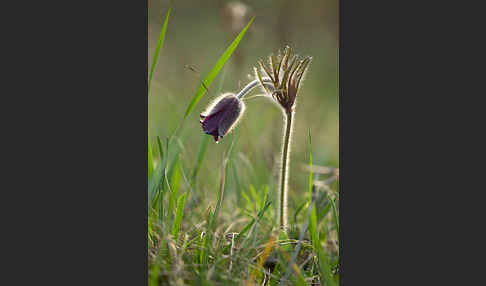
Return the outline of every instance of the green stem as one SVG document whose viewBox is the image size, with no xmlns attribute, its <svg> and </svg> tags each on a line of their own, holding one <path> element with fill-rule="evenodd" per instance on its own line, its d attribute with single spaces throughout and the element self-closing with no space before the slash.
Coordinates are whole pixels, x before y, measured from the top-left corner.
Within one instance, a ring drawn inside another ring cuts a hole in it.
<svg viewBox="0 0 486 286">
<path fill-rule="evenodd" d="M 287 230 L 287 172 L 289 159 L 290 141 L 291 132 L 292 126 L 292 116 L 293 116 L 292 112 L 284 112 L 284 115 L 286 123 L 285 134 L 283 139 L 282 164 L 281 168 L 280 185 L 280 203 L 279 214 L 280 228 L 285 231 Z"/>
</svg>

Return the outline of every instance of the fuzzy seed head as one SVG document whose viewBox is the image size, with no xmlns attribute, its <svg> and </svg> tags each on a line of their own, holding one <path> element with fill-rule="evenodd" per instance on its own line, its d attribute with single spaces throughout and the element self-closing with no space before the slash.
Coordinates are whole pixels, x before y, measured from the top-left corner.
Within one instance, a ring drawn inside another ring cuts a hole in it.
<svg viewBox="0 0 486 286">
<path fill-rule="evenodd" d="M 279 53 L 277 56 L 271 55 L 268 61 L 268 67 L 261 59 L 258 63 L 260 68 L 255 68 L 256 75 L 265 91 L 273 97 L 273 98 L 284 110 L 288 114 L 292 112 L 294 107 L 300 84 L 307 70 L 312 59 L 311 57 L 305 57 L 301 60 L 298 55 L 293 55 L 290 47 L 286 47 L 283 53 Z M 270 78 L 274 88 L 270 89 L 265 86 L 262 74 Z"/>
</svg>

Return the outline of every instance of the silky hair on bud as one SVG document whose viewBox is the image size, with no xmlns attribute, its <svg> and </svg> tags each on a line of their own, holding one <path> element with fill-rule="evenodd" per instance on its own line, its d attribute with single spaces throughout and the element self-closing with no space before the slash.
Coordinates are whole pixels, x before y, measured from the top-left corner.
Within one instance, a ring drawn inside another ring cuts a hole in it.
<svg viewBox="0 0 486 286">
<path fill-rule="evenodd" d="M 224 93 L 219 96 L 215 98 L 209 103 L 204 112 L 201 113 L 203 114 L 207 114 L 217 105 L 219 101 L 221 101 L 224 97 L 232 95 L 236 95 L 234 93 L 228 92 L 226 93 Z"/>
<path fill-rule="evenodd" d="M 233 93 L 225 93 L 220 96 L 211 102 L 211 104 L 207 107 L 206 111 L 200 114 L 200 122 L 205 133 L 213 136 L 216 142 L 216 143 L 233 129 L 236 125 L 245 109 L 245 103 Z"/>
</svg>

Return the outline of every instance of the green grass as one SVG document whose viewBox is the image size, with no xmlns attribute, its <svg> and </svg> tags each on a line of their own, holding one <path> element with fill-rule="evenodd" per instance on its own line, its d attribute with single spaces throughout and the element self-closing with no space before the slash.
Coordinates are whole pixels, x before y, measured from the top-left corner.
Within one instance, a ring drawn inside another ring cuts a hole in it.
<svg viewBox="0 0 486 286">
<path fill-rule="evenodd" d="M 162 28 L 160 34 L 153 59 L 150 71 L 148 82 L 148 90 L 150 91 L 151 84 L 156 64 L 157 64 L 160 51 L 162 48 L 164 43 L 167 27 L 168 21 L 170 17 L 170 13 L 172 9 L 172 4 L 171 4 L 167 12 L 165 20 Z"/>
<path fill-rule="evenodd" d="M 223 67 L 226 62 L 239 44 L 241 40 L 252 23 L 255 18 L 252 18 L 221 56 L 216 63 L 212 69 L 203 81 L 196 92 L 193 98 L 190 102 L 188 106 L 184 115 L 184 118 L 186 118 L 194 108 L 200 100 L 204 93 L 209 87 L 214 79 L 218 74 Z"/>
<path fill-rule="evenodd" d="M 245 130 L 237 129 L 216 145 L 210 136 L 203 134 L 198 125 L 196 130 L 189 122 L 198 120 L 192 113 L 206 90 L 221 72 L 215 90 L 211 90 L 211 97 L 220 94 L 227 78 L 232 78 L 229 70 L 224 66 L 245 39 L 245 33 L 251 30 L 252 18 L 219 58 L 198 86 L 195 94 L 185 102 L 186 110 L 177 114 L 171 120 L 178 120 L 178 127 L 167 137 L 152 131 L 155 141 L 152 145 L 149 136 L 148 177 L 148 245 L 149 285 L 260 285 L 264 282 L 268 285 L 338 285 L 339 239 L 339 203 L 338 176 L 334 174 L 318 175 L 312 171 L 316 148 L 312 149 L 310 130 L 308 138 L 294 142 L 309 146 L 304 157 L 294 156 L 290 163 L 292 168 L 289 191 L 289 233 L 284 235 L 278 232 L 277 211 L 278 186 L 272 165 L 279 161 L 266 165 L 258 163 L 252 153 L 264 160 L 267 155 L 241 135 Z M 149 78 L 150 82 L 163 45 L 172 5 L 167 12 L 154 57 Z M 252 119 L 242 118 L 255 125 L 248 124 L 247 129 L 257 130 L 266 124 L 279 126 L 278 118 L 271 122 L 262 120 L 266 115 L 262 113 Z M 305 177 L 306 186 L 299 188 L 296 182 Z M 310 165 L 310 171 L 301 171 L 300 164 Z M 278 143 L 271 151 L 278 157 L 279 149 Z M 304 112 L 296 117 L 297 122 L 308 115 Z M 247 108 L 257 108 L 254 103 L 247 102 Z M 159 96 L 153 89 L 151 96 Z M 318 159 L 322 157 L 317 146 Z M 192 120 L 184 124 L 186 117 Z M 331 163 L 326 165 L 335 168 Z"/>
<path fill-rule="evenodd" d="M 161 48 L 162 49 L 165 38 L 166 31 L 169 18 L 172 7 L 172 3 L 167 12 L 165 20 L 161 31 L 155 52 L 150 70 L 150 72 L 148 82 L 148 93 L 150 94 L 151 83 L 152 81 L 153 75 L 158 59 Z M 148 135 L 148 178 L 150 179 L 151 176 L 154 170 L 154 165 L 153 154 L 151 146 L 150 135 Z M 150 196 L 150 190 L 149 192 L 149 198 Z"/>
</svg>

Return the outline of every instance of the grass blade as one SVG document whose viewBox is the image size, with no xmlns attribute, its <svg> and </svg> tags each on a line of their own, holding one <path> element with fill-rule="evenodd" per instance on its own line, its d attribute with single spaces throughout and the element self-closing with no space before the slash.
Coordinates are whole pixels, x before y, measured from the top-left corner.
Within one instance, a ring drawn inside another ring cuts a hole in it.
<svg viewBox="0 0 486 286">
<path fill-rule="evenodd" d="M 313 181 L 312 162 L 312 152 L 311 137 L 311 133 L 309 128 L 309 180 L 308 187 L 309 197 L 309 201 L 312 202 L 312 197 Z"/>
<path fill-rule="evenodd" d="M 155 51 L 153 59 L 149 76 L 148 87 L 148 91 L 150 91 L 151 83 L 153 75 L 154 70 L 159 56 L 160 51 L 163 46 L 165 38 L 166 31 L 169 18 L 172 7 L 172 6 L 173 1 L 170 5 L 168 10 L 166 16 L 158 41 Z"/>
<path fill-rule="evenodd" d="M 148 178 L 150 178 L 153 172 L 154 168 L 153 155 L 151 146 L 150 141 L 150 136 L 148 136 Z"/>
<path fill-rule="evenodd" d="M 163 150 L 161 141 L 159 136 L 156 137 L 159 151 L 159 162 L 162 162 L 163 156 Z"/>
<path fill-rule="evenodd" d="M 203 138 L 200 146 L 198 154 L 198 158 L 192 175 L 191 182 L 192 186 L 196 186 L 196 182 L 197 176 L 204 160 L 207 149 L 208 144 L 211 137 L 205 134 L 202 134 Z"/>
<path fill-rule="evenodd" d="M 187 192 L 184 193 L 184 194 L 180 196 L 178 200 L 176 214 L 175 219 L 172 226 L 172 230 L 171 233 L 175 241 L 177 241 L 179 231 L 182 220 Z"/>
<path fill-rule="evenodd" d="M 294 224 L 298 223 L 297 222 L 297 217 L 300 212 L 305 206 L 305 205 L 309 202 L 305 201 L 301 203 L 297 208 L 294 215 Z"/>
<path fill-rule="evenodd" d="M 174 212 L 174 209 L 176 206 L 177 201 L 176 201 L 178 193 L 180 182 L 180 161 L 179 157 L 177 157 L 171 169 L 170 182 L 170 193 L 169 198 L 168 207 L 167 211 L 169 216 L 172 216 Z"/>
<path fill-rule="evenodd" d="M 162 187 L 161 190 L 159 193 L 158 212 L 159 210 L 159 220 L 161 221 L 163 220 L 164 212 L 163 204 L 164 190 Z M 159 151 L 159 164 L 162 164 L 163 158 L 163 150 L 161 141 L 159 136 L 156 137 Z"/>
<path fill-rule="evenodd" d="M 149 180 L 148 187 L 148 198 L 149 203 L 151 203 L 155 196 L 157 188 L 162 180 L 163 176 L 164 167 L 163 164 L 158 164 Z"/>
<path fill-rule="evenodd" d="M 338 239 L 339 242 L 339 219 L 337 211 L 337 208 L 335 204 L 335 201 L 330 198 L 328 194 L 328 198 L 331 204 L 333 211 L 333 213 L 335 221 L 336 228 Z"/>
<path fill-rule="evenodd" d="M 220 181 L 220 185 L 218 199 L 215 209 L 214 213 L 211 220 L 210 229 L 211 230 L 217 218 L 222 205 L 223 200 L 224 196 L 224 192 L 226 177 L 226 168 L 228 159 L 225 159 L 225 153 L 223 153 L 222 159 L 221 174 Z"/>
<path fill-rule="evenodd" d="M 210 208 L 209 207 L 208 213 L 206 217 L 206 222 L 208 225 L 205 235 L 202 237 L 201 246 L 199 254 L 199 263 L 201 271 L 204 267 L 207 267 L 208 253 L 208 245 L 210 245 L 210 243 L 208 243 L 208 239 L 209 241 L 211 235 L 211 231 L 209 231 L 213 213 L 212 212 Z"/>
<path fill-rule="evenodd" d="M 225 186 L 228 163 L 232 155 L 233 148 L 235 144 L 235 141 L 234 136 L 231 144 L 228 148 L 222 155 L 221 171 L 220 182 L 219 192 L 218 196 L 218 200 L 211 220 L 210 227 L 211 231 L 218 216 L 223 203 Z"/>
<path fill-rule="evenodd" d="M 206 86 L 208 89 L 210 85 L 231 55 L 236 48 L 254 19 L 253 16 L 247 25 L 246 25 L 235 39 L 225 51 L 218 60 L 213 68 L 202 82 L 191 101 L 185 113 L 184 120 L 194 108 L 201 98 L 206 90 Z"/>
<path fill-rule="evenodd" d="M 261 203 L 260 198 L 257 194 L 255 190 L 253 185 L 251 184 L 250 183 L 249 190 L 250 188 L 250 193 L 252 196 L 255 202 L 260 206 L 261 206 Z"/>
<path fill-rule="evenodd" d="M 317 221 L 321 221 L 328 213 L 331 207 L 331 205 L 329 201 L 330 200 L 327 200 L 323 209 L 319 211 L 319 214 L 317 216 Z"/>
<path fill-rule="evenodd" d="M 311 237 L 312 245 L 318 256 L 319 273 L 320 275 L 321 281 L 324 281 L 325 285 L 334 286 L 335 282 L 332 276 L 331 270 L 328 257 L 324 250 L 320 244 L 319 233 L 317 229 L 317 218 L 316 209 L 315 207 L 311 209 L 310 221 L 310 225 L 309 229 Z M 310 168 L 309 177 L 309 200 L 310 202 L 309 207 L 310 209 L 315 202 L 316 201 L 312 199 L 313 195 L 313 182 L 312 163 L 312 159 L 311 134 L 309 129 L 309 164 Z"/>
</svg>

